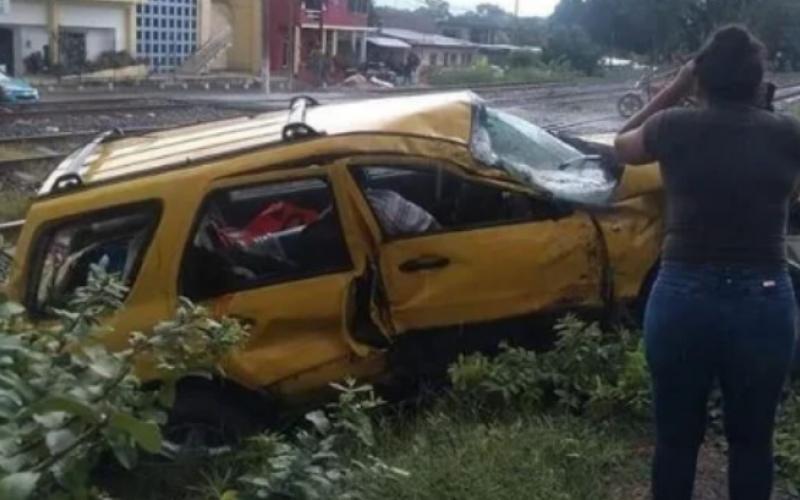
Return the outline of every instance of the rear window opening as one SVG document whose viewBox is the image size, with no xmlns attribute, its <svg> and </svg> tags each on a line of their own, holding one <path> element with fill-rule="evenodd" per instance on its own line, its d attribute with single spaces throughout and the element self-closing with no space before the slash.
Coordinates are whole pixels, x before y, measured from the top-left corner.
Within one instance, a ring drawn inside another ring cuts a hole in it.
<svg viewBox="0 0 800 500">
<path fill-rule="evenodd" d="M 32 267 L 38 274 L 33 292 L 29 294 L 29 308 L 33 314 L 45 315 L 53 308 L 64 308 L 79 287 L 86 286 L 92 264 L 102 264 L 108 273 L 114 275 L 127 287 L 131 287 L 135 281 L 144 255 L 158 221 L 160 209 L 157 203 L 149 203 L 144 206 L 140 205 L 92 214 L 68 222 L 56 223 L 42 235 L 38 248 L 38 257 L 32 263 Z"/>
<path fill-rule="evenodd" d="M 238 291 L 347 270 L 352 266 L 329 183 L 324 178 L 309 178 L 298 180 L 255 184 L 219 190 L 211 193 L 203 203 L 195 230 L 183 260 L 180 286 L 181 294 L 193 300 L 204 300 Z"/>
</svg>

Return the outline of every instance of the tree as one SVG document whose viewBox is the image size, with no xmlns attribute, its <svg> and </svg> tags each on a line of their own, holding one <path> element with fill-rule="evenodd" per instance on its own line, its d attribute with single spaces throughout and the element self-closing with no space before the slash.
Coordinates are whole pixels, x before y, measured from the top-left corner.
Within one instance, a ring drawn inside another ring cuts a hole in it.
<svg viewBox="0 0 800 500">
<path fill-rule="evenodd" d="M 557 25 L 552 27 L 546 42 L 543 53 L 543 61 L 548 62 L 567 62 L 575 69 L 589 75 L 596 73 L 601 54 L 601 50 L 591 39 L 586 31 L 579 25 Z"/>
<path fill-rule="evenodd" d="M 546 19 L 535 17 L 528 17 L 526 18 L 521 18 L 517 21 L 515 29 L 513 30 L 512 43 L 516 45 L 525 46 L 535 46 L 539 47 L 544 45 L 546 39 L 547 23 Z"/>
<path fill-rule="evenodd" d="M 449 1 L 444 0 L 424 0 L 425 6 L 417 10 L 425 11 L 438 21 L 450 18 L 451 18 Z"/>
<path fill-rule="evenodd" d="M 690 53 L 696 51 L 713 31 L 724 24 L 733 23 L 746 24 L 762 38 L 773 55 L 780 51 L 786 54 L 800 54 L 800 31 L 796 28 L 800 23 L 800 4 L 795 0 L 562 0 L 548 21 L 555 26 L 579 26 L 585 30 L 594 42 L 607 49 L 651 55 L 654 60 L 662 60 L 675 53 Z"/>
<path fill-rule="evenodd" d="M 494 4 L 488 3 L 483 3 L 476 6 L 475 10 L 478 15 L 483 17 L 504 18 L 508 17 L 509 15 L 505 10 L 498 6 Z"/>
</svg>

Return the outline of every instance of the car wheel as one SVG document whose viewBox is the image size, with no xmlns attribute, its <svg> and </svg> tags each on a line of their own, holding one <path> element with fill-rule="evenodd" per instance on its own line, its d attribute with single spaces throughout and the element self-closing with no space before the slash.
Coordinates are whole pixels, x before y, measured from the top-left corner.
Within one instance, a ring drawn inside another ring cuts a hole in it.
<svg viewBox="0 0 800 500">
<path fill-rule="evenodd" d="M 628 93 L 619 99 L 617 106 L 619 114 L 625 118 L 629 118 L 644 107 L 644 101 L 638 94 L 632 93 Z"/>
<path fill-rule="evenodd" d="M 258 417 L 247 397 L 242 397 L 241 389 L 234 389 L 220 381 L 191 378 L 180 382 L 177 387 L 175 400 L 163 432 L 164 437 L 162 455 L 177 461 L 193 460 L 223 455 L 229 452 L 245 438 L 259 431 L 265 424 Z"/>
</svg>

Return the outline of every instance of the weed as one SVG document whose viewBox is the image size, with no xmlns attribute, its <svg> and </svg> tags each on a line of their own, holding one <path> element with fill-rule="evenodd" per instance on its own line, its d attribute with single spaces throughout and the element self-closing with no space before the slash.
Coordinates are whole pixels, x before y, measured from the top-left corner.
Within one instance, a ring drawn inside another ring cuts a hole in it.
<svg viewBox="0 0 800 500">
<path fill-rule="evenodd" d="M 621 329 L 608 333 L 601 330 L 597 324 L 587 324 L 570 315 L 556 326 L 558 339 L 554 350 L 539 355 L 523 349 L 502 345 L 500 355 L 490 359 L 481 354 L 462 357 L 448 371 L 456 395 L 469 404 L 496 408 L 500 403 L 506 406 L 521 404 L 528 409 L 540 409 L 549 394 L 557 406 L 577 414 L 585 413 L 597 418 L 604 418 L 611 415 L 627 415 L 638 418 L 647 417 L 650 408 L 649 381 L 643 347 L 637 336 L 626 330 Z"/>
<path fill-rule="evenodd" d="M 591 498 L 596 500 L 611 499 L 611 482 L 636 482 L 643 474 L 642 463 L 629 455 L 633 439 L 571 416 L 540 416 L 517 411 L 507 418 L 497 418 L 482 422 L 460 414 L 459 409 L 444 407 L 405 422 L 388 425 L 379 434 L 377 456 L 409 472 L 411 480 L 400 481 L 378 478 L 366 483 L 361 492 L 365 500 L 390 498 L 394 500 L 481 500 L 490 498 L 494 500 L 549 500 Z"/>
<path fill-rule="evenodd" d="M 376 396 L 371 386 L 357 384 L 353 379 L 332 386 L 339 392 L 338 402 L 328 405 L 327 411 L 314 411 L 305 416 L 312 428 L 298 430 L 291 439 L 281 435 L 265 434 L 252 439 L 247 453 L 261 457 L 246 474 L 239 478 L 239 489 L 225 493 L 240 499 L 282 499 L 286 498 L 302 500 L 323 499 L 346 499 L 363 497 L 361 485 L 380 480 L 397 480 L 407 476 L 407 472 L 390 466 L 370 453 L 375 444 L 372 420 L 367 413 L 383 404 Z M 353 448 L 359 449 L 360 460 L 348 455 L 347 451 Z"/>
<path fill-rule="evenodd" d="M 87 285 L 77 289 L 66 310 L 53 310 L 59 322 L 54 326 L 36 326 L 26 323 L 21 306 L 7 302 L 0 303 L 0 420 L 0 497 L 4 500 L 25 500 L 31 498 L 86 499 L 104 497 L 89 485 L 89 474 L 101 455 L 107 452 L 126 468 L 134 468 L 140 449 L 153 454 L 160 451 L 162 442 L 159 426 L 166 420 L 164 410 L 171 405 L 174 386 L 167 380 L 160 391 L 145 392 L 134 372 L 134 364 L 141 355 L 153 358 L 165 372 L 176 380 L 184 374 L 212 370 L 217 357 L 244 339 L 245 333 L 234 321 L 212 321 L 205 311 L 186 301 L 182 302 L 176 321 L 160 324 L 150 336 L 132 333 L 129 348 L 120 352 L 110 352 L 98 339 L 107 331 L 100 327 L 98 319 L 121 307 L 126 291 L 114 275 L 108 274 L 102 264 L 92 266 Z M 198 356 L 179 345 L 173 338 L 186 335 L 199 350 L 211 356 Z"/>
</svg>

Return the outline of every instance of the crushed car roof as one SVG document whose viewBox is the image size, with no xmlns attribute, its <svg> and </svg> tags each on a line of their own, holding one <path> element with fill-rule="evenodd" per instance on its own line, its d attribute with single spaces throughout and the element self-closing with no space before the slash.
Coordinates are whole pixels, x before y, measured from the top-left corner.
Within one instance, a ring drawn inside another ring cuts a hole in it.
<svg viewBox="0 0 800 500">
<path fill-rule="evenodd" d="M 107 181 L 126 176 L 149 173 L 165 168 L 196 163 L 214 157 L 281 143 L 285 138 L 282 134 L 292 114 L 289 110 L 183 127 L 105 142 L 111 133 L 100 136 L 81 151 L 76 151 L 55 170 L 45 182 L 39 194 L 46 195 L 54 191 L 57 183 L 70 175 L 79 185 Z M 396 97 L 310 107 L 304 115 L 304 121 L 312 130 L 328 136 L 362 133 L 378 133 L 422 136 L 468 144 L 471 130 L 471 106 L 478 98 L 470 92 Z"/>
</svg>

